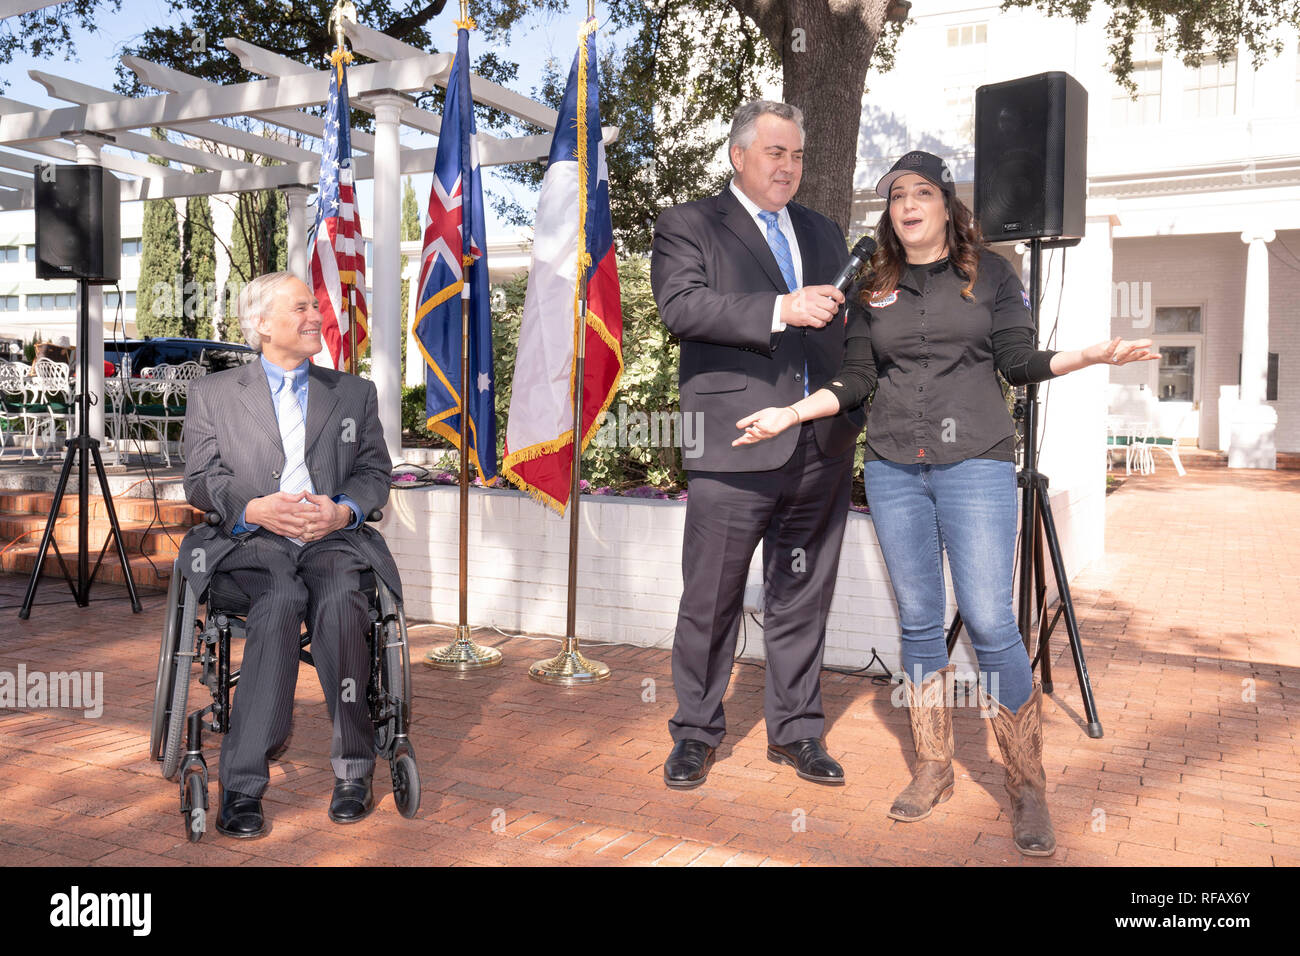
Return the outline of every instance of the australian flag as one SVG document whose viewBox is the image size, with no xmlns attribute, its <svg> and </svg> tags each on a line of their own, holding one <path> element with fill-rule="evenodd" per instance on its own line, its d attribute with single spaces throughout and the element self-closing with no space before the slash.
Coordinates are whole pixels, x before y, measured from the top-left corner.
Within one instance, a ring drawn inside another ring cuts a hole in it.
<svg viewBox="0 0 1300 956">
<path fill-rule="evenodd" d="M 484 216 L 471 93 L 467 29 L 461 28 L 447 89 L 428 208 L 429 223 L 424 236 L 415 334 L 426 362 L 426 411 L 428 428 L 460 447 L 460 415 L 468 412 L 469 460 L 489 485 L 497 477 L 494 383 Z M 462 297 L 469 299 L 470 382 L 461 383 Z"/>
<path fill-rule="evenodd" d="M 336 55 L 332 60 L 330 86 L 325 114 L 316 216 L 311 243 L 310 282 L 321 312 L 323 347 L 314 362 L 338 369 L 346 368 L 350 352 L 350 300 L 356 320 L 355 339 L 359 356 L 367 335 L 366 287 L 364 246 L 359 213 L 356 207 L 350 144 L 350 114 L 344 58 Z"/>
</svg>

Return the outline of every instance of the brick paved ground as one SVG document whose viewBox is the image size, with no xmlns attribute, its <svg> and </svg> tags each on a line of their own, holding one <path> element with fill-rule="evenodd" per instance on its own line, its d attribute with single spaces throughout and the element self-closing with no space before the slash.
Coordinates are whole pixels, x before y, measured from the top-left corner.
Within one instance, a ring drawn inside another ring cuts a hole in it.
<svg viewBox="0 0 1300 956">
<path fill-rule="evenodd" d="M 1300 863 L 1300 661 L 1294 614 L 1300 592 L 1300 473 L 1230 472 L 1209 455 L 1196 455 L 1181 480 L 1166 466 L 1152 476 L 1130 478 L 1108 501 L 1107 559 L 1077 575 L 1074 585 L 1088 661 L 1106 736 L 1092 741 L 1081 731 L 1081 703 L 1068 651 L 1054 644 L 1056 694 L 1045 702 L 1046 772 L 1060 848 L 1052 860 L 1026 860 L 1014 851 L 992 734 L 973 713 L 958 713 L 957 793 L 923 824 L 889 822 L 884 812 L 907 778 L 911 747 L 904 713 L 890 706 L 888 689 L 861 678 L 827 674 L 828 746 L 847 768 L 848 787 L 831 789 L 804 782 L 765 759 L 760 668 L 738 665 L 728 699 L 730 734 L 705 787 L 674 793 L 660 783 L 668 717 L 675 709 L 667 651 L 609 646 L 592 653 L 612 665 L 615 677 L 599 687 L 565 691 L 527 680 L 527 664 L 554 651 L 554 643 L 481 634 L 504 650 L 507 663 L 499 670 L 460 679 L 419 666 L 415 674 L 415 741 L 425 784 L 418 819 L 403 820 L 393 805 L 386 771 L 377 778 L 378 811 L 360 825 L 339 828 L 324 816 L 331 785 L 324 701 L 312 670 L 302 669 L 291 749 L 273 768 L 266 804 L 273 831 L 263 840 L 238 842 L 211 833 L 196 847 L 182 840 L 176 788 L 146 756 L 162 596 L 147 595 L 144 614 L 133 618 L 112 587 L 97 588 L 91 610 L 73 608 L 60 581 L 44 583 L 32 620 L 17 621 L 24 579 L 0 577 L 0 671 L 103 670 L 106 704 L 98 720 L 68 711 L 0 711 L 0 864 L 537 864 L 783 865 L 803 863 L 1083 865 Z M 420 654 L 446 632 L 424 628 L 412 635 Z"/>
</svg>

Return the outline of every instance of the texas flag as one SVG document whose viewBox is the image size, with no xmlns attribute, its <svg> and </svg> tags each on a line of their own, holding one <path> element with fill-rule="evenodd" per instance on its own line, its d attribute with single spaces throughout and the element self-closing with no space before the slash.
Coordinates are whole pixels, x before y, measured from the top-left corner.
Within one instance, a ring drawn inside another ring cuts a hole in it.
<svg viewBox="0 0 1300 956">
<path fill-rule="evenodd" d="M 572 478 L 573 442 L 574 353 L 578 333 L 585 339 L 581 443 L 584 451 L 616 393 L 623 366 L 621 354 L 622 313 L 609 198 L 609 184 L 600 122 L 594 18 L 587 20 L 580 33 L 581 44 L 571 67 L 539 199 L 531 266 L 519 336 L 503 462 L 503 474 L 516 485 L 562 514 L 567 506 Z M 579 275 L 586 273 L 588 306 L 584 324 L 578 301 Z"/>
</svg>

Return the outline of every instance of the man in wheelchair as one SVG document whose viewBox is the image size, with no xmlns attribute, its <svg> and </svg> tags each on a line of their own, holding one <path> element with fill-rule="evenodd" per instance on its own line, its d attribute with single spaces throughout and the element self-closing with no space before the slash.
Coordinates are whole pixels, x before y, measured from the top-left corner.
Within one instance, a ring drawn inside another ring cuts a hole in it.
<svg viewBox="0 0 1300 956">
<path fill-rule="evenodd" d="M 336 779 L 327 814 L 336 823 L 358 822 L 373 809 L 372 779 L 376 755 L 375 731 L 366 699 L 370 662 L 367 648 L 368 606 L 359 581 L 368 568 L 400 598 L 400 578 L 383 538 L 363 520 L 388 499 L 391 465 L 377 413 L 376 387 L 367 380 L 310 363 L 322 349 L 321 318 L 312 290 L 290 272 L 279 272 L 255 278 L 239 295 L 239 321 L 246 341 L 261 354 L 259 360 L 195 380 L 189 391 L 185 433 L 185 493 L 192 506 L 219 516 L 220 524 L 193 527 L 182 544 L 181 562 L 187 582 L 201 595 L 217 570 L 247 596 L 246 639 L 228 731 L 221 747 L 218 832 L 241 839 L 266 833 L 261 798 L 269 782 L 268 762 L 289 736 L 303 622 L 311 633 L 311 650 L 333 723 L 330 761 Z"/>
</svg>

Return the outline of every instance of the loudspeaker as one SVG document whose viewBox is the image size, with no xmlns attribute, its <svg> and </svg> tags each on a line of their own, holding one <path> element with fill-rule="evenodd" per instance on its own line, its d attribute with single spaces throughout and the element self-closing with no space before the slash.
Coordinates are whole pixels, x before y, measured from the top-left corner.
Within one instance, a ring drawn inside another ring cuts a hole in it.
<svg viewBox="0 0 1300 956">
<path fill-rule="evenodd" d="M 40 279 L 84 279 L 95 284 L 116 283 L 121 277 L 120 185 L 116 177 L 102 167 L 89 165 L 37 165 L 35 169 L 36 277 Z"/>
<path fill-rule="evenodd" d="M 1082 238 L 1085 226 L 1087 126 L 1087 90 L 1069 74 L 1056 71 L 978 87 L 975 98 L 975 214 L 986 240 L 993 242 L 1038 238 Z"/>
</svg>

